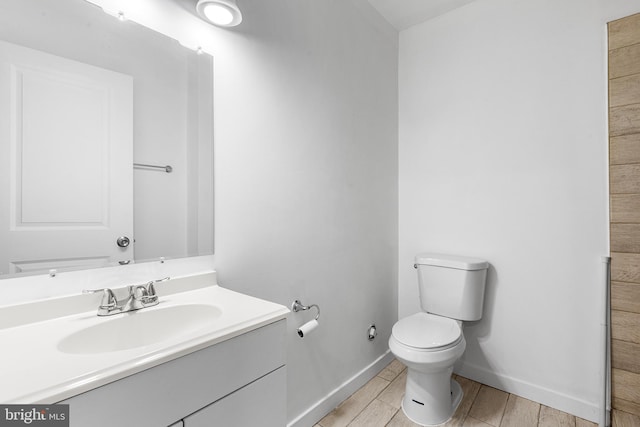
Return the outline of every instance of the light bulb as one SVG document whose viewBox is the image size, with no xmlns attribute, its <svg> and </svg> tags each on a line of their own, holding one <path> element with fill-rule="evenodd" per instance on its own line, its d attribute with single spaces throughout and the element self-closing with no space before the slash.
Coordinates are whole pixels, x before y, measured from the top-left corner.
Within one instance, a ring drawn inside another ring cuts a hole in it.
<svg viewBox="0 0 640 427">
<path fill-rule="evenodd" d="M 233 21 L 234 17 L 231 11 L 225 6 L 220 4 L 210 3 L 205 6 L 203 12 L 207 19 L 208 19 L 215 24 L 220 25 L 229 25 Z"/>
<path fill-rule="evenodd" d="M 235 0 L 199 0 L 197 4 L 196 9 L 200 16 L 217 26 L 226 27 L 230 27 L 238 25 L 242 20 L 242 14 L 238 8 Z"/>
</svg>

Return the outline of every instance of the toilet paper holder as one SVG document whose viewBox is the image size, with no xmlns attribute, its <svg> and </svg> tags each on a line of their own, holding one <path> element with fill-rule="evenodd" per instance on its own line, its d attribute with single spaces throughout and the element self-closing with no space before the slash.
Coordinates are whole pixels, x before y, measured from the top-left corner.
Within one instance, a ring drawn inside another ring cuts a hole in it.
<svg viewBox="0 0 640 427">
<path fill-rule="evenodd" d="M 303 305 L 299 300 L 295 300 L 292 304 L 291 309 L 293 312 L 304 311 L 308 310 L 314 307 L 317 309 L 317 315 L 315 316 L 315 320 L 318 320 L 320 315 L 320 309 L 318 305 L 317 304 L 313 304 L 308 306 Z"/>
</svg>

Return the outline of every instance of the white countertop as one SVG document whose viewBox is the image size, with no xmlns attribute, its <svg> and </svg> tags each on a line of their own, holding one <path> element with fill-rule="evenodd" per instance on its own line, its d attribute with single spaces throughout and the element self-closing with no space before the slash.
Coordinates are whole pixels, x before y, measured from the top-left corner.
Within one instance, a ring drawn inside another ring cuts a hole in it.
<svg viewBox="0 0 640 427">
<path fill-rule="evenodd" d="M 242 334 L 286 317 L 289 311 L 286 307 L 225 289 L 215 285 L 215 275 L 171 280 L 170 291 L 162 291 L 157 287 L 161 303 L 142 311 L 160 310 L 168 307 L 191 304 L 210 305 L 219 309 L 221 314 L 203 328 L 153 344 L 125 350 L 84 354 L 70 354 L 59 351 L 58 344 L 61 339 L 78 331 L 128 314 L 100 317 L 96 315 L 99 299 L 94 295 L 38 302 L 19 306 L 0 307 L 0 340 L 2 347 L 0 354 L 0 402 L 4 404 L 45 404 L 57 402 Z M 180 291 L 180 280 L 184 281 L 184 291 Z M 203 280 L 209 282 L 201 288 Z M 60 316 L 62 308 L 66 315 Z M 92 308 L 87 311 L 89 302 Z"/>
</svg>

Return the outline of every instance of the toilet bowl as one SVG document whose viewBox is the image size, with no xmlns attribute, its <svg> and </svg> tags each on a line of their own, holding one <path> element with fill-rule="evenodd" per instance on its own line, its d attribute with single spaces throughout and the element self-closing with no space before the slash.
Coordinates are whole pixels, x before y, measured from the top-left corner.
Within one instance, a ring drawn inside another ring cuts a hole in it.
<svg viewBox="0 0 640 427">
<path fill-rule="evenodd" d="M 397 359 L 408 367 L 407 385 L 402 402 L 402 409 L 409 419 L 418 424 L 427 426 L 441 424 L 451 418 L 462 398 L 461 388 L 451 377 L 453 366 L 465 351 L 466 344 L 459 321 L 425 313 L 417 313 L 399 321 L 394 325 L 389 342 L 390 349 Z"/>
<path fill-rule="evenodd" d="M 399 320 L 393 327 L 389 342 L 389 348 L 396 358 L 408 367 L 407 382 L 402 404 L 402 408 L 406 416 L 415 423 L 425 426 L 435 426 L 446 422 L 452 417 L 462 398 L 462 387 L 451 377 L 454 365 L 465 351 L 466 343 L 462 329 L 462 321 L 474 321 L 482 318 L 482 313 L 486 272 L 488 265 L 486 261 L 475 258 L 426 253 L 416 256 L 415 267 L 418 271 L 419 294 L 422 311 Z"/>
</svg>

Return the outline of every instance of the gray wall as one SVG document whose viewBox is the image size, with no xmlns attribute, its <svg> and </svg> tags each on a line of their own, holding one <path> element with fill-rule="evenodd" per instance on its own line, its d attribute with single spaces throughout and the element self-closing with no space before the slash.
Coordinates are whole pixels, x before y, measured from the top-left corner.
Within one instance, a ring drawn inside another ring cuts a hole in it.
<svg viewBox="0 0 640 427">
<path fill-rule="evenodd" d="M 215 104 L 216 264 L 220 285 L 289 306 L 294 299 L 321 305 L 320 328 L 304 339 L 299 339 L 294 330 L 313 315 L 309 313 L 291 315 L 288 327 L 288 420 L 294 419 L 388 350 L 387 340 L 396 317 L 397 200 L 397 33 L 362 1 L 329 1 L 243 0 L 244 23 L 240 27 L 220 34 L 215 59 Z M 374 342 L 367 342 L 367 326 L 374 321 L 381 333 Z"/>
</svg>

